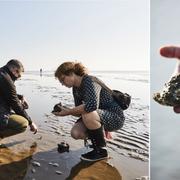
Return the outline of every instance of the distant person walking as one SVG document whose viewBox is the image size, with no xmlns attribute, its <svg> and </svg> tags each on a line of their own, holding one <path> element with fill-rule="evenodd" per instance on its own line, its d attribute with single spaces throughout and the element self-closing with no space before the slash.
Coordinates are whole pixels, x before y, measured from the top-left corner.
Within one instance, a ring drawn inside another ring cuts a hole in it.
<svg viewBox="0 0 180 180">
<path fill-rule="evenodd" d="M 42 76 L 42 67 L 40 70 L 40 76 Z"/>
<path fill-rule="evenodd" d="M 11 136 L 25 131 L 28 125 L 29 125 L 31 131 L 35 133 L 37 132 L 37 128 L 35 124 L 28 115 L 25 110 L 26 109 L 28 108 L 28 105 L 26 101 L 22 95 L 18 95 L 16 91 L 16 86 L 15 88 L 14 82 L 19 78 L 20 78 L 24 70 L 22 63 L 18 60 L 12 59 L 4 66 L 0 68 L 0 138 L 3 138 Z"/>
<path fill-rule="evenodd" d="M 82 154 L 81 157 L 82 160 L 91 161 L 95 161 L 109 157 L 106 148 L 106 143 L 103 132 L 103 128 L 107 131 L 114 131 L 120 129 L 123 125 L 124 121 L 124 117 L 123 112 L 120 106 L 116 102 L 108 91 L 99 84 L 93 80 L 92 76 L 89 76 L 85 67 L 81 63 L 69 62 L 65 62 L 56 69 L 55 76 L 61 84 L 67 87 L 72 89 L 75 105 L 75 107 L 70 109 L 68 108 L 62 107 L 60 112 L 54 112 L 55 115 L 60 116 L 65 116 L 69 115 L 78 116 L 79 118 L 72 128 L 71 133 L 72 137 L 76 139 L 86 139 L 86 137 L 91 138 L 93 150 L 85 154 Z"/>
</svg>

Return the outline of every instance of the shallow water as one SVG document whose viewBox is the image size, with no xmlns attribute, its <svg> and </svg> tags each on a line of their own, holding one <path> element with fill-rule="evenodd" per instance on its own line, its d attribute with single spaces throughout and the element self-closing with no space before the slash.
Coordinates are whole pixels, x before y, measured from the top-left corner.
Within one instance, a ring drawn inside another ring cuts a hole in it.
<svg viewBox="0 0 180 180">
<path fill-rule="evenodd" d="M 149 123 L 148 119 L 149 113 L 149 107 L 148 103 L 149 99 L 148 94 L 149 89 L 148 76 L 148 72 L 96 72 L 95 75 L 104 81 L 107 85 L 113 89 L 118 89 L 124 92 L 126 92 L 132 95 L 132 101 L 131 105 L 129 109 L 125 111 L 126 120 L 123 128 L 115 132 L 113 140 L 108 143 L 108 146 L 115 151 L 124 155 L 143 160 L 144 161 L 148 161 L 149 134 Z M 29 97 L 32 104 L 31 109 L 31 114 L 35 114 L 36 119 L 38 117 L 41 119 L 43 115 L 45 119 L 43 123 L 41 123 L 41 128 L 57 134 L 68 134 L 70 131 L 72 125 L 77 118 L 71 117 L 73 118 L 61 117 L 57 118 L 50 113 L 52 110 L 54 104 L 60 102 L 64 105 L 72 107 L 73 105 L 73 98 L 71 93 L 71 89 L 61 86 L 57 80 L 53 76 L 52 72 L 46 72 L 43 76 L 39 76 L 38 72 L 31 72 L 27 74 L 22 80 L 17 83 L 18 90 L 23 92 L 27 97 Z M 38 109 L 41 108 L 41 111 L 38 112 L 34 109 Z"/>
</svg>

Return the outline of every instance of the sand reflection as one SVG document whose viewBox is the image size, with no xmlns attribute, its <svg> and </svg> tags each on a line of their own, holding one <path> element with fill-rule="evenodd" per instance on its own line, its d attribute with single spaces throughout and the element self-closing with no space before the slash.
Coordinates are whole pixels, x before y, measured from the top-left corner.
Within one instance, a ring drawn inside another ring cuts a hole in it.
<svg viewBox="0 0 180 180">
<path fill-rule="evenodd" d="M 29 149 L 17 152 L 17 150 L 13 150 L 13 147 L 12 149 L 7 147 L 1 148 L 0 149 L 0 180 L 13 180 L 13 179 L 17 180 L 21 180 L 25 177 L 28 167 L 30 163 L 31 158 L 33 154 L 36 150 L 36 146 L 34 143 Z"/>
<path fill-rule="evenodd" d="M 121 175 L 116 168 L 111 165 L 105 160 L 102 160 L 94 163 L 92 163 L 81 161 L 71 169 L 70 175 L 65 179 L 68 180 L 87 180 L 91 179 L 94 180 L 111 180 L 109 179 L 118 180 L 122 180 L 122 176 Z"/>
</svg>

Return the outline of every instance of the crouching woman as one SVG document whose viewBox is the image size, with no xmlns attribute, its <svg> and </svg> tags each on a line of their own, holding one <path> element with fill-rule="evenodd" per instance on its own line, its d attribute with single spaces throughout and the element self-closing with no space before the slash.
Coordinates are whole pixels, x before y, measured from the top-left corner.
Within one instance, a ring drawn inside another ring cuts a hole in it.
<svg viewBox="0 0 180 180">
<path fill-rule="evenodd" d="M 95 161 L 107 158 L 108 156 L 103 130 L 108 131 L 114 131 L 119 129 L 123 126 L 124 120 L 124 116 L 123 112 L 121 108 L 114 100 L 109 92 L 105 88 L 101 87 L 101 85 L 94 81 L 92 77 L 88 75 L 87 70 L 81 63 L 71 62 L 65 62 L 56 69 L 55 76 L 61 84 L 69 88 L 72 88 L 73 98 L 74 96 L 75 107 L 70 109 L 62 107 L 62 111 L 58 112 L 54 112 L 55 115 L 60 116 L 65 116 L 69 115 L 78 116 L 79 118 L 72 128 L 71 133 L 72 137 L 76 139 L 84 139 L 88 137 L 92 143 L 93 150 L 87 153 L 81 155 L 81 159 L 87 161 Z"/>
</svg>

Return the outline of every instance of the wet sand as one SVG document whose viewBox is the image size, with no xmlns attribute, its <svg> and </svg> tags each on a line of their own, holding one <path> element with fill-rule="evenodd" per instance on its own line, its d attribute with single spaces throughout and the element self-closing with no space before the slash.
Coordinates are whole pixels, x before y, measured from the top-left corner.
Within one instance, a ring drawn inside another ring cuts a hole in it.
<svg viewBox="0 0 180 180">
<path fill-rule="evenodd" d="M 0 149 L 0 179 L 25 179 L 29 180 L 33 178 L 37 180 L 62 179 L 100 179 L 104 180 L 114 179 L 133 180 L 142 176 L 148 176 L 148 149 L 149 143 L 148 120 L 148 105 L 143 105 L 146 103 L 141 103 L 139 99 L 135 97 L 132 102 L 132 106 L 125 112 L 126 118 L 126 122 L 123 129 L 119 130 L 113 134 L 114 138 L 108 142 L 108 149 L 110 157 L 108 160 L 104 160 L 94 163 L 87 163 L 80 160 L 80 155 L 90 149 L 85 148 L 82 140 L 75 140 L 70 137 L 70 129 L 76 119 L 70 116 L 66 117 L 55 117 L 50 113 L 52 109 L 53 105 L 61 101 L 64 105 L 73 106 L 73 102 L 71 92 L 65 88 L 63 88 L 55 81 L 53 77 L 49 76 L 40 77 L 36 75 L 28 74 L 21 80 L 17 84 L 18 92 L 23 92 L 29 102 L 30 108 L 29 113 L 39 127 L 38 133 L 34 136 L 31 132 L 27 131 L 25 133 L 4 139 L 1 143 L 5 143 L 7 148 Z M 61 154 L 57 152 L 57 144 L 62 141 L 67 142 L 70 146 L 70 152 L 66 152 Z M 115 80 L 120 81 L 120 79 Z"/>
</svg>

